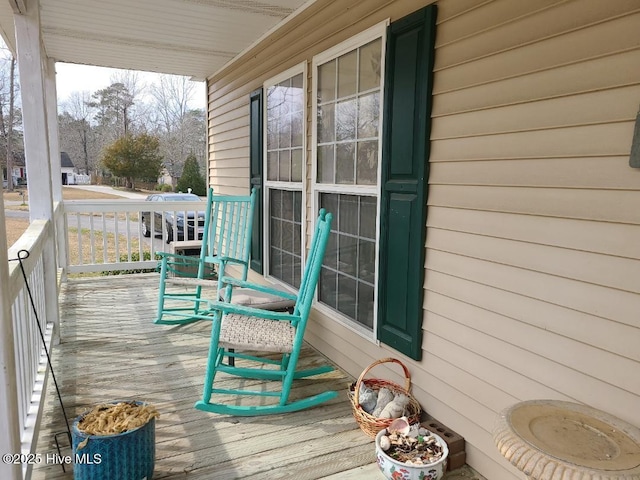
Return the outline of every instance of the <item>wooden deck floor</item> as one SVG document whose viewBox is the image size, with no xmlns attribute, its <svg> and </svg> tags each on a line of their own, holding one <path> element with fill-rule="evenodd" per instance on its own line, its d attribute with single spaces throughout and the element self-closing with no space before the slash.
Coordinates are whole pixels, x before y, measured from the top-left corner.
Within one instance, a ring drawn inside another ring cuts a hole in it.
<svg viewBox="0 0 640 480">
<path fill-rule="evenodd" d="M 286 479 L 384 479 L 376 467 L 373 442 L 360 431 L 352 416 L 345 388 L 354 380 L 340 370 L 311 379 L 298 381 L 294 394 L 302 397 L 326 390 L 338 390 L 340 394 L 338 398 L 319 407 L 299 412 L 282 415 L 257 417 L 233 417 L 202 412 L 193 408 L 194 402 L 200 398 L 208 346 L 209 324 L 202 322 L 186 326 L 160 326 L 152 324 L 157 296 L 157 277 L 153 275 L 127 275 L 92 279 L 72 280 L 65 284 L 61 295 L 62 341 L 53 351 L 53 363 L 69 422 L 93 405 L 114 400 L 140 400 L 155 404 L 161 415 L 156 426 L 156 455 L 154 479 L 241 479 L 245 478 Z M 65 431 L 65 424 L 50 376 L 43 421 L 36 452 L 44 456 L 57 453 L 53 434 Z M 72 479 L 69 465 L 65 474 L 57 464 L 39 464 L 34 469 L 32 479 Z M 327 360 L 307 345 L 301 361 L 305 364 L 323 363 Z M 450 477 L 473 480 L 473 475 L 466 470 Z M 65 444 L 62 454 L 70 455 L 70 448 Z"/>
</svg>

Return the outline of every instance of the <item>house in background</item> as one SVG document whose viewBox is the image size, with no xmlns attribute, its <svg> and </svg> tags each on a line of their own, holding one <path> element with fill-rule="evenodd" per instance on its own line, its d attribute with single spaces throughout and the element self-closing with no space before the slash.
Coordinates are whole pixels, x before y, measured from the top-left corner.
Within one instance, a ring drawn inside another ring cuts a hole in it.
<svg viewBox="0 0 640 480">
<path fill-rule="evenodd" d="M 62 185 L 72 185 L 76 184 L 75 177 L 75 167 L 68 153 L 63 151 L 64 152 L 60 152 L 61 160 Z"/>
<path fill-rule="evenodd" d="M 23 152 L 14 152 L 13 155 L 12 168 L 12 172 L 11 177 L 12 177 L 14 186 L 23 185 L 27 183 L 27 177 L 25 161 L 25 157 Z M 7 174 L 6 163 L 3 164 L 5 165 L 2 170 L 3 187 L 6 187 L 7 181 L 9 177 Z"/>
<path fill-rule="evenodd" d="M 253 254 L 254 278 L 296 288 L 317 209 L 326 207 L 336 219 L 306 340 L 355 377 L 376 359 L 394 355 L 410 366 L 414 393 L 426 411 L 466 438 L 468 463 L 491 480 L 522 478 L 522 474 L 504 460 L 494 445 L 491 432 L 499 411 L 519 401 L 545 398 L 587 403 L 640 427 L 640 171 L 628 165 L 635 120 L 640 100 L 640 3 L 636 0 L 513 1 L 457 0 L 335 1 L 317 0 L 208 79 L 209 104 L 210 184 L 220 193 L 246 193 L 249 185 L 261 187 L 262 197 Z M 387 378 L 393 373 L 382 371 L 375 375 Z"/>
<path fill-rule="evenodd" d="M 172 189 L 174 188 L 174 184 L 177 180 L 172 177 L 166 168 L 163 167 L 161 171 L 161 176 L 157 179 L 157 183 L 160 185 L 167 185 L 171 187 Z"/>
</svg>

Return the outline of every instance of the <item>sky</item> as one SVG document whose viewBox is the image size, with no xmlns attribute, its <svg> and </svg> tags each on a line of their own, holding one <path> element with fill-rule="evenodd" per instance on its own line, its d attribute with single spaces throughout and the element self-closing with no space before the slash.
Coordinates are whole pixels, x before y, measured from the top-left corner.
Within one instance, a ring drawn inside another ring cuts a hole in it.
<svg viewBox="0 0 640 480">
<path fill-rule="evenodd" d="M 67 100 L 70 94 L 75 91 L 81 92 L 86 90 L 92 93 L 110 85 L 112 75 L 120 71 L 119 69 L 73 64 L 57 62 L 56 65 L 56 77 L 58 104 L 60 104 Z M 196 86 L 193 97 L 191 108 L 197 108 L 206 109 L 206 89 L 205 82 L 195 82 Z M 159 75 L 155 73 L 147 72 L 138 72 L 142 81 L 148 84 L 155 82 Z M 2 37 L 0 37 L 0 54 L 3 57 L 10 55 Z"/>
<path fill-rule="evenodd" d="M 111 85 L 111 76 L 120 71 L 118 69 L 63 63 L 56 63 L 56 77 L 58 104 L 63 103 L 69 96 L 73 92 L 89 91 L 91 93 Z M 206 99 L 204 82 L 195 82 L 196 86 L 191 107 L 205 109 Z M 147 84 L 154 83 L 157 79 L 159 75 L 154 73 L 146 72 L 139 72 L 139 76 L 142 81 Z"/>
</svg>

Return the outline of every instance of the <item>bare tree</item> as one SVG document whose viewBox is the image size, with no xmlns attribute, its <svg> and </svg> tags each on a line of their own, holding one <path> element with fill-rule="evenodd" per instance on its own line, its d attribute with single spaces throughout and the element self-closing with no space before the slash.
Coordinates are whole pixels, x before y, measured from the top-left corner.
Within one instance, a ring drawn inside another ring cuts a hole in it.
<svg viewBox="0 0 640 480">
<path fill-rule="evenodd" d="M 130 110 L 134 103 L 134 98 L 123 83 L 115 83 L 103 89 L 97 91 L 92 95 L 93 101 L 89 102 L 89 106 L 96 109 L 96 113 L 94 118 L 103 131 L 103 133 L 107 138 L 105 143 L 110 144 L 114 141 L 125 136 L 129 132 L 130 116 Z"/>
<path fill-rule="evenodd" d="M 150 114 L 150 106 L 144 101 L 148 88 L 147 84 L 141 79 L 139 72 L 130 70 L 120 70 L 110 76 L 111 85 L 122 84 L 129 93 L 133 101 L 127 112 L 129 121 L 128 128 L 128 133 L 140 133 L 147 131 L 147 120 Z"/>
<path fill-rule="evenodd" d="M 199 140 L 193 136 L 197 137 L 200 129 L 204 135 L 204 122 L 200 123 L 200 117 L 189 108 L 189 104 L 194 94 L 195 84 L 186 77 L 171 75 L 160 75 L 158 83 L 151 86 L 151 94 L 154 100 L 156 124 L 156 128 L 161 140 L 161 149 L 164 159 L 164 167 L 172 179 L 172 183 L 175 188 L 177 178 L 181 175 L 186 158 L 191 154 L 198 156 L 197 145 Z"/>
<path fill-rule="evenodd" d="M 143 95 L 147 87 L 145 83 L 141 79 L 137 71 L 127 70 L 119 70 L 110 76 L 111 85 L 118 83 L 124 86 L 133 98 L 138 98 Z"/>
<path fill-rule="evenodd" d="M 9 74 L 10 78 L 9 97 L 9 112 L 8 125 L 6 139 L 6 146 L 7 180 L 8 190 L 13 192 L 13 148 L 12 144 L 14 115 L 15 91 L 15 71 L 16 61 L 14 56 L 12 55 L 10 63 L 10 67 Z"/>
<path fill-rule="evenodd" d="M 16 61 L 12 54 L 9 53 L 9 56 L 2 59 L 0 63 L 0 136 L 2 139 L 2 146 L 4 150 L 4 162 L 7 174 L 7 184 L 9 191 L 13 190 L 13 162 L 15 155 L 19 155 L 23 150 L 22 137 L 19 127 L 21 123 L 21 113 L 17 107 L 18 101 L 17 96 L 18 86 L 17 82 Z"/>
<path fill-rule="evenodd" d="M 98 153 L 95 138 L 95 133 L 91 124 L 94 112 L 91 106 L 91 94 L 87 91 L 74 92 L 69 96 L 68 100 L 61 105 L 62 112 L 59 116 L 59 125 L 61 150 L 66 151 L 69 155 L 78 169 L 89 175 L 96 170 L 98 159 Z"/>
</svg>

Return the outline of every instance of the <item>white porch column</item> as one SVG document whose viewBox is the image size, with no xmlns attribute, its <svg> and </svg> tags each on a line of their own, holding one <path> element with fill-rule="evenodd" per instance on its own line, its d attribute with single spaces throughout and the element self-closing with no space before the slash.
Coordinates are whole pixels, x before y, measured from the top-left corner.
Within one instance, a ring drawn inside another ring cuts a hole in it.
<svg viewBox="0 0 640 480">
<path fill-rule="evenodd" d="M 11 313 L 11 306 L 9 298 L 9 292 L 7 288 L 0 288 L 0 453 L 21 453 L 21 443 L 18 418 L 19 414 L 18 404 L 13 325 Z M 4 201 L 0 194 L 0 285 L 8 285 L 9 278 L 4 207 Z M 11 480 L 22 479 L 21 465 L 9 465 L 0 461 L 0 478 Z"/>
<path fill-rule="evenodd" d="M 29 204 L 30 220 L 43 219 L 53 220 L 53 201 L 47 106 L 45 95 L 44 67 L 46 59 L 42 48 L 39 12 L 39 6 L 37 0 L 27 2 L 27 13 L 14 14 L 17 56 L 20 77 L 26 165 L 28 178 Z M 40 312 L 40 318 L 54 323 L 54 336 L 59 335 L 59 314 L 58 309 L 56 251 L 53 236 L 46 242 L 44 254 L 44 287 L 46 312 Z M 61 182 L 60 173 L 56 181 Z"/>
<path fill-rule="evenodd" d="M 56 83 L 55 60 L 48 57 L 46 62 L 45 83 L 45 94 L 50 158 L 53 201 L 55 203 L 62 200 L 62 184 L 61 161 L 59 142 Z"/>
<path fill-rule="evenodd" d="M 52 195 L 54 204 L 62 202 L 62 184 L 61 161 L 59 141 L 56 78 L 55 61 L 49 58 L 47 61 L 47 67 L 45 83 L 45 93 L 47 108 L 47 116 L 49 147 L 49 152 L 51 163 Z M 55 228 L 57 259 L 57 267 L 63 269 L 63 280 L 65 280 L 67 263 L 67 245 L 64 224 L 64 217 L 60 214 L 56 219 Z"/>
</svg>

